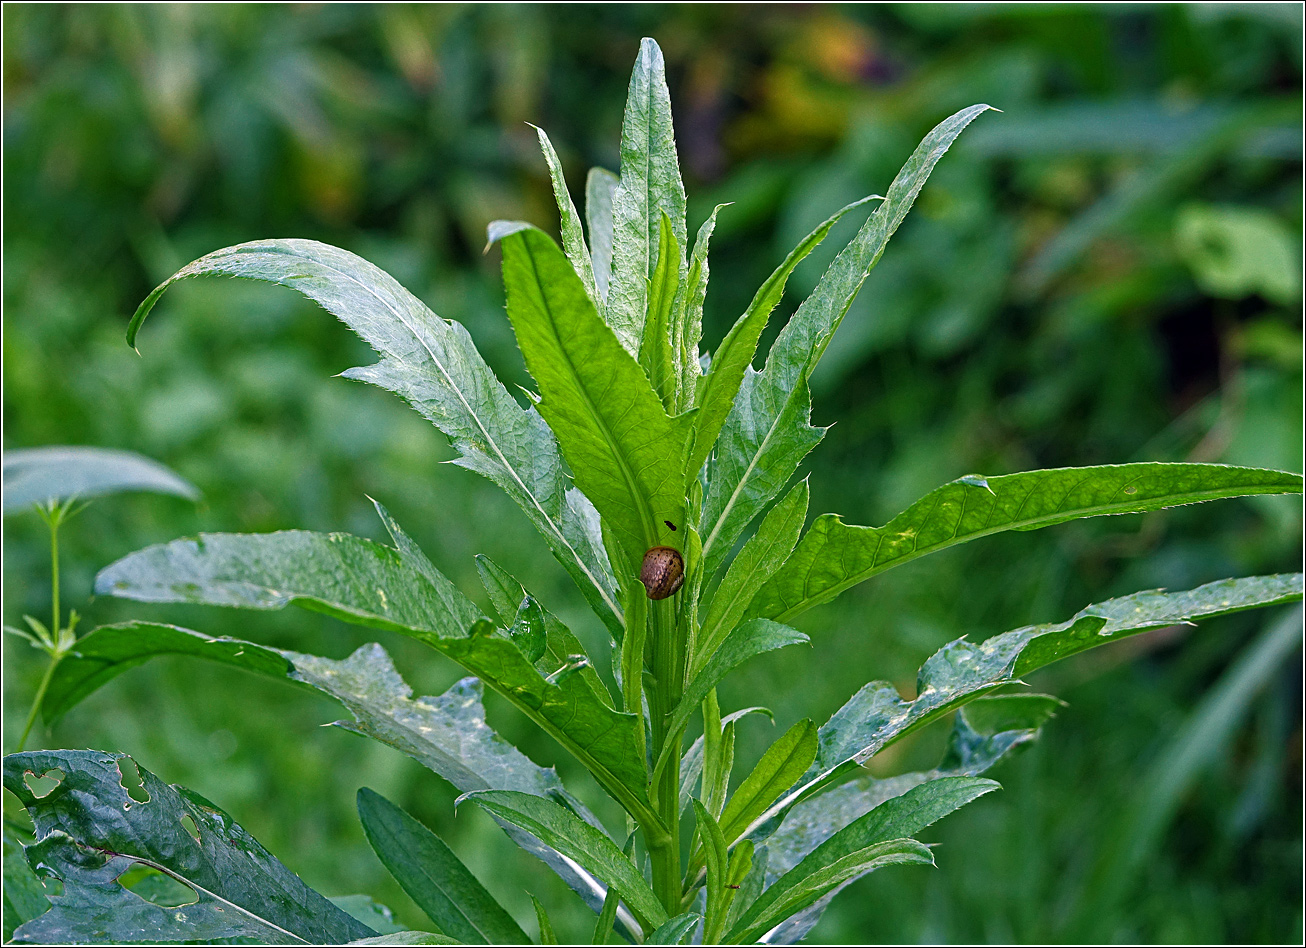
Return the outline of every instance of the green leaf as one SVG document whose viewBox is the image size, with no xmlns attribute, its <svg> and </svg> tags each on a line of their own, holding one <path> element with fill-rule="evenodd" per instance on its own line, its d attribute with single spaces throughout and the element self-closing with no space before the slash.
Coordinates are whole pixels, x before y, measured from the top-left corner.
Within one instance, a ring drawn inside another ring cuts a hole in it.
<svg viewBox="0 0 1306 948">
<path fill-rule="evenodd" d="M 482 789 L 511 789 L 543 796 L 562 796 L 582 817 L 597 825 L 599 821 L 566 792 L 553 769 L 540 767 L 487 727 L 482 700 L 483 686 L 478 678 L 464 678 L 440 696 L 414 698 L 383 648 L 375 643 L 363 646 L 342 661 L 268 648 L 236 639 L 214 638 L 184 628 L 154 623 L 133 622 L 100 627 L 78 640 L 77 648 L 60 662 L 51 678 L 43 708 L 52 720 L 120 673 L 160 654 L 180 654 L 217 661 L 316 690 L 340 702 L 354 715 L 354 722 L 338 721 L 334 724 L 403 752 L 447 780 L 461 792 Z M 603 902 L 604 886 L 574 863 L 514 826 L 502 824 L 510 839 L 548 865 L 597 912 Z"/>
<path fill-rule="evenodd" d="M 543 619 L 545 653 L 535 663 L 537 668 L 546 675 L 554 674 L 565 665 L 581 661 L 585 663 L 576 672 L 600 701 L 612 708 L 612 697 L 591 663 L 582 643 L 554 614 L 540 606 Z M 480 578 L 495 611 L 505 626 L 511 625 L 517 618 L 521 608 L 527 599 L 535 602 L 534 597 L 512 576 L 484 555 L 477 554 L 476 561 Z"/>
<path fill-rule="evenodd" d="M 748 368 L 717 442 L 701 524 L 707 569 L 714 570 L 751 520 L 776 495 L 824 432 L 809 425 L 810 401 L 806 384 L 831 338 L 867 276 L 905 216 L 938 160 L 965 126 L 990 106 L 977 105 L 956 113 L 929 133 L 894 179 L 887 196 L 859 232 L 829 266 L 811 295 L 799 308 L 774 342 L 761 374 Z"/>
<path fill-rule="evenodd" d="M 5 943 L 12 941 L 14 930 L 24 923 L 40 916 L 51 907 L 43 886 L 26 859 L 23 843 L 12 833 L 6 823 L 3 833 L 3 939 Z"/>
<path fill-rule="evenodd" d="M 7 514 L 24 510 L 35 504 L 56 503 L 73 498 L 86 499 L 125 491 L 142 491 L 179 496 L 194 501 L 199 499 L 200 493 L 194 486 L 161 464 L 134 452 L 84 446 L 60 446 L 8 450 L 4 452 L 2 467 L 3 489 L 3 512 Z"/>
<path fill-rule="evenodd" d="M 469 944 L 523 944 L 530 940 L 516 923 L 447 846 L 431 831 L 400 808 L 373 791 L 363 788 L 358 791 L 357 804 L 361 823 L 370 844 L 395 879 L 443 933 Z"/>
<path fill-rule="evenodd" d="M 729 932 L 726 939 L 734 944 L 754 939 L 843 884 L 881 866 L 896 863 L 934 864 L 928 847 L 909 837 L 999 785 L 995 781 L 974 777 L 953 777 L 930 782 L 889 800 L 834 834 L 766 889 Z"/>
<path fill-rule="evenodd" d="M 753 822 L 746 834 L 788 811 L 796 803 L 842 781 L 891 742 L 996 689 L 1019 681 L 1025 674 L 1081 651 L 1149 630 L 1245 610 L 1301 600 L 1303 585 L 1301 573 L 1221 580 L 1188 591 L 1172 593 L 1151 590 L 1088 606 L 1067 622 L 1024 627 L 975 644 L 959 639 L 939 650 L 920 669 L 915 700 L 903 700 L 890 682 L 873 682 L 863 687 L 819 730 L 819 754 L 807 773 L 784 797 Z"/>
<path fill-rule="evenodd" d="M 611 172 L 595 166 L 588 173 L 586 184 L 586 215 L 596 288 L 601 298 L 606 300 L 612 265 L 613 237 L 613 201 L 615 193 L 620 184 L 620 178 Z"/>
<path fill-rule="evenodd" d="M 634 866 L 604 833 L 582 820 L 569 810 L 550 800 L 516 792 L 491 790 L 471 793 L 462 798 L 475 803 L 493 815 L 513 823 L 582 865 L 616 889 L 646 932 L 659 925 L 668 918 L 655 894 Z"/>
<path fill-rule="evenodd" d="M 540 936 L 540 944 L 547 945 L 555 945 L 559 943 L 555 932 L 550 921 L 545 908 L 532 893 L 531 898 L 535 909 Z"/>
<path fill-rule="evenodd" d="M 620 185 L 612 198 L 613 239 L 612 266 L 604 317 L 624 348 L 632 355 L 640 352 L 649 297 L 649 286 L 655 274 L 660 213 L 666 212 L 680 248 L 687 244 L 686 198 L 679 170 L 663 56 L 655 40 L 642 39 L 639 54 L 631 77 L 621 139 Z"/>
<path fill-rule="evenodd" d="M 708 253 L 710 241 L 720 211 L 727 205 L 717 205 L 697 233 L 684 283 L 685 289 L 677 317 L 679 343 L 677 356 L 680 375 L 677 410 L 682 410 L 697 402 L 697 383 L 701 373 L 699 347 L 702 336 L 702 316 L 709 279 Z M 692 462 L 686 467 L 688 477 L 695 477 L 702 466 L 701 458 L 696 466 Z"/>
<path fill-rule="evenodd" d="M 704 576 L 713 576 L 750 522 L 780 492 L 802 460 L 823 437 L 826 429 L 810 426 L 811 397 L 806 382 L 785 393 L 768 384 L 764 376 L 748 366 L 739 393 L 708 466 L 708 485 L 698 530 L 704 538 Z"/>
<path fill-rule="evenodd" d="M 809 719 L 803 719 L 794 725 L 770 746 L 754 769 L 730 798 L 720 820 L 721 830 L 727 844 L 733 843 L 751 823 L 761 813 L 808 770 L 817 753 L 817 726 Z"/>
<path fill-rule="evenodd" d="M 768 651 L 810 641 L 806 635 L 786 626 L 764 620 L 755 620 L 736 627 L 717 651 L 688 685 L 666 725 L 668 734 L 681 733 L 705 697 L 731 670 L 750 658 Z M 668 741 L 654 771 L 655 775 L 665 766 L 676 742 Z"/>
<path fill-rule="evenodd" d="M 53 672 L 42 703 L 42 714 L 47 723 L 53 723 L 96 690 L 123 672 L 158 655 L 170 654 L 191 656 L 222 663 L 276 678 L 287 678 L 294 668 L 282 652 L 237 639 L 211 637 L 170 625 L 136 622 L 100 626 L 78 639 L 75 648 L 60 661 Z"/>
<path fill-rule="evenodd" d="M 192 262 L 155 289 L 142 303 L 130 323 L 127 339 L 133 345 L 141 324 L 162 294 L 176 281 L 202 275 L 235 276 L 288 286 L 307 296 L 344 322 L 383 357 L 379 363 L 346 371 L 343 376 L 372 383 L 400 395 L 444 433 L 461 456 L 453 462 L 490 478 L 518 503 L 605 624 L 619 636 L 621 625 L 613 579 L 586 502 L 570 492 L 555 438 L 533 407 L 521 408 L 489 369 L 461 324 L 438 317 L 385 272 L 352 253 L 310 240 L 267 240 L 227 247 Z"/>
<path fill-rule="evenodd" d="M 243 942 L 270 944 L 339 944 L 376 934 L 314 891 L 267 852 L 230 817 L 193 792 L 164 783 L 124 754 L 88 751 L 33 751 L 4 758 L 4 787 L 17 796 L 34 820 L 39 842 L 28 848 L 29 862 L 63 882 L 62 894 L 51 899 L 52 909 L 16 930 L 16 940 L 50 943 L 98 941 L 204 944 Z M 150 903 L 116 881 L 135 864 L 153 868 L 190 889 L 194 900 L 179 909 Z M 56 787 L 38 799 L 28 787 L 24 775 L 41 775 L 56 770 L 63 775 Z M 123 785 L 132 768 L 138 770 L 140 783 L 135 799 Z"/>
<path fill-rule="evenodd" d="M 1035 739 L 1042 724 L 1064 703 L 1047 695 L 1023 694 L 983 697 L 959 710 L 941 766 L 930 771 L 903 774 L 881 779 L 865 774 L 797 805 L 788 814 L 779 828 L 770 834 L 762 827 L 754 835 L 766 837 L 765 847 L 770 856 L 767 874 L 772 881 L 796 865 L 819 845 L 863 814 L 923 783 L 948 777 L 981 775 L 1006 756 Z M 849 883 L 844 883 L 776 927 L 768 936 L 769 944 L 793 944 L 805 937 L 814 928 L 828 904 Z M 973 720 L 984 723 L 977 728 L 971 726 Z"/>
<path fill-rule="evenodd" d="M 703 772 L 705 759 L 705 744 L 704 737 L 700 735 L 681 759 L 680 771 L 681 775 L 680 804 L 681 812 L 689 807 L 693 792 L 693 785 Z M 750 714 L 759 713 L 773 719 L 771 712 L 766 708 L 754 706 L 731 713 L 721 719 L 722 727 L 729 727 L 737 720 Z"/>
<path fill-rule="evenodd" d="M 882 527 L 849 526 L 833 515 L 823 515 L 815 521 L 785 565 L 760 592 L 748 613 L 788 621 L 812 606 L 829 601 L 844 590 L 894 566 L 970 540 L 1009 530 L 1033 530 L 1085 517 L 1146 512 L 1175 506 L 1247 495 L 1297 493 L 1303 488 L 1300 474 L 1212 464 L 1170 463 L 1138 463 L 1046 470 L 991 477 L 968 475 L 934 490 Z"/>
<path fill-rule="evenodd" d="M 560 231 L 566 253 L 596 307 L 601 303 L 596 286 L 592 260 L 586 244 L 580 218 L 568 191 L 561 163 L 545 131 L 541 127 L 531 126 L 536 129 L 542 152 L 549 170 L 553 189 L 560 216 Z"/>
<path fill-rule="evenodd" d="M 692 667 L 695 671 L 706 658 L 713 655 L 723 639 L 739 622 L 758 590 L 783 564 L 798 541 L 806 515 L 809 496 L 808 486 L 805 479 L 797 485 L 766 515 L 754 536 L 749 539 L 732 561 L 713 597 L 699 631 Z"/>
<path fill-rule="evenodd" d="M 649 288 L 647 321 L 639 354 L 639 362 L 667 412 L 672 413 L 676 411 L 680 382 L 680 355 L 679 336 L 682 327 L 674 319 L 683 286 L 680 259 L 680 247 L 673 232 L 669 219 L 663 211 L 659 216 L 658 245 L 656 261 Z"/>
<path fill-rule="evenodd" d="M 487 682 L 577 757 L 615 799 L 633 813 L 644 814 L 645 764 L 637 752 L 635 716 L 619 713 L 598 700 L 582 677 L 573 675 L 549 682 L 508 637 L 502 636 L 434 568 L 390 519 L 386 520 L 401 550 L 344 534 L 321 535 L 299 531 L 261 535 L 213 534 L 139 550 L 105 569 L 97 576 L 96 592 L 139 600 L 276 609 L 292 602 L 354 622 L 404 633 L 427 643 Z"/>
<path fill-rule="evenodd" d="M 617 537 L 628 560 L 627 573 L 636 570 L 645 550 L 656 545 L 674 545 L 675 534 L 663 523 L 683 524 L 685 500 L 681 472 L 686 427 L 682 422 L 668 417 L 640 366 L 620 345 L 598 316 L 571 267 L 553 241 L 537 230 L 527 230 L 505 239 L 503 268 L 508 312 L 528 369 L 540 387 L 542 399 L 536 407 L 556 434 L 576 482 Z"/>
<path fill-rule="evenodd" d="M 729 866 L 729 857 L 726 840 L 719 825 L 710 812 L 697 800 L 693 800 L 696 823 L 703 846 L 707 865 L 706 894 L 705 933 L 719 933 L 724 920 L 724 914 L 728 907 L 726 896 Z M 706 939 L 712 943 L 716 938 Z"/>
<path fill-rule="evenodd" d="M 677 945 L 689 943 L 685 940 L 691 936 L 697 925 L 702 920 L 702 916 L 694 912 L 687 912 L 668 920 L 651 933 L 646 940 L 645 944 L 664 945 Z"/>
<path fill-rule="evenodd" d="M 746 310 L 736 321 L 714 353 L 711 366 L 698 382 L 697 404 L 701 407 L 694 430 L 694 440 L 687 471 L 690 477 L 696 476 L 713 447 L 731 409 L 744 377 L 745 370 L 750 366 L 760 338 L 772 312 L 782 299 L 787 281 L 793 271 L 824 239 L 836 223 L 847 213 L 873 200 L 882 199 L 879 195 L 872 195 L 843 207 L 804 238 L 759 288 Z"/>
<path fill-rule="evenodd" d="M 355 940 L 347 944 L 351 946 L 421 945 L 441 945 L 460 944 L 456 940 L 441 934 L 416 931 L 400 931 L 389 934 Z"/>
</svg>

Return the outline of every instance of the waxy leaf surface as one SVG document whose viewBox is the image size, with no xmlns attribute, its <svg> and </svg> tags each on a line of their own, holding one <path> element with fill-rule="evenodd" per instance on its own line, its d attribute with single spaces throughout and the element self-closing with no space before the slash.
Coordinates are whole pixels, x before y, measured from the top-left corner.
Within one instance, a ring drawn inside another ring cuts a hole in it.
<svg viewBox="0 0 1306 948">
<path fill-rule="evenodd" d="M 160 463 L 133 452 L 85 446 L 50 446 L 37 448 L 5 450 L 3 460 L 3 512 L 7 514 L 51 501 L 57 503 L 74 497 L 84 499 L 120 492 L 138 491 L 173 495 L 196 501 L 201 496 L 195 487 Z"/>
<path fill-rule="evenodd" d="M 26 853 L 35 867 L 62 880 L 63 893 L 51 898 L 52 909 L 17 929 L 16 940 L 42 943 L 129 942 L 174 943 L 339 944 L 377 934 L 314 891 L 270 854 L 229 816 L 198 795 L 181 787 L 167 785 L 123 754 L 87 750 L 27 752 L 4 758 L 4 785 L 26 807 L 35 824 L 37 841 Z M 116 879 L 136 864 L 154 868 L 193 890 L 195 902 L 172 908 L 149 902 L 120 885 Z M 38 798 L 23 779 L 30 773 L 40 777 L 52 771 L 63 773 L 57 786 Z M 124 786 L 125 770 L 138 769 L 140 785 L 131 792 Z"/>
</svg>

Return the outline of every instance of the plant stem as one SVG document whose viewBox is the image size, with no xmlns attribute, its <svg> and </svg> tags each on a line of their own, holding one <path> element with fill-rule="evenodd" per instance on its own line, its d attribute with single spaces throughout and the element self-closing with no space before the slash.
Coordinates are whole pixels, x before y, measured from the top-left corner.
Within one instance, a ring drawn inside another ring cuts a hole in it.
<svg viewBox="0 0 1306 948">
<path fill-rule="evenodd" d="M 680 699 L 683 689 L 684 644 L 677 621 L 677 610 L 670 599 L 655 602 L 652 611 L 652 669 L 656 687 L 650 691 L 650 710 L 655 757 L 661 754 L 666 741 L 679 741 L 681 734 L 667 732 L 666 721 Z M 667 834 L 664 845 L 650 849 L 653 888 L 670 916 L 680 914 L 682 884 L 680 860 L 679 806 L 680 748 L 674 748 L 655 792 L 659 815 Z"/>
<path fill-rule="evenodd" d="M 61 655 L 51 654 L 49 663 L 33 700 L 24 729 L 17 746 L 16 753 L 22 751 L 33 727 L 39 709 L 55 669 L 59 663 Z"/>
</svg>

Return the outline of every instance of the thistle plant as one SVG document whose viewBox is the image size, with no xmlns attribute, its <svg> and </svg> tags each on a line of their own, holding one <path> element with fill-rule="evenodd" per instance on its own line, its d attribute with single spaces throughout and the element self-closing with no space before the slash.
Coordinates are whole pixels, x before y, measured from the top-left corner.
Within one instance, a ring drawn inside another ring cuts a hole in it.
<svg viewBox="0 0 1306 948">
<path fill-rule="evenodd" d="M 825 432 L 812 424 L 808 380 L 862 285 L 950 144 L 990 107 L 976 104 L 941 121 L 920 144 L 885 191 L 836 210 L 782 261 L 709 356 L 701 332 L 716 208 L 690 237 L 661 52 L 644 39 L 630 84 L 617 174 L 594 168 L 586 179 L 583 221 L 545 131 L 538 132 L 561 216 L 562 247 L 530 223 L 495 221 L 488 237 L 501 248 L 507 314 L 536 390 L 517 398 L 491 372 L 462 325 L 439 317 L 380 269 L 349 252 L 309 240 L 261 240 L 220 250 L 185 266 L 143 301 L 127 332 L 131 344 L 156 301 L 174 281 L 212 274 L 288 285 L 340 319 L 376 349 L 381 361 L 343 373 L 400 395 L 450 439 L 460 465 L 494 481 L 519 505 L 607 631 L 609 655 L 592 654 L 539 598 L 486 556 L 476 558 L 488 611 L 452 585 L 378 502 L 392 546 L 340 533 L 209 534 L 143 549 L 102 570 L 96 592 L 141 601 L 275 610 L 293 604 L 424 642 L 471 673 L 442 696 L 415 699 L 379 644 L 337 661 L 147 621 L 100 627 L 59 664 L 45 692 L 44 713 L 54 718 L 122 670 L 160 653 L 188 653 L 279 677 L 337 698 L 355 718 L 345 726 L 411 755 L 459 789 L 461 805 L 485 809 L 514 841 L 561 876 L 595 912 L 592 942 L 779 944 L 801 939 L 843 886 L 886 865 L 933 863 L 922 830 L 999 785 L 982 774 L 1036 735 L 1060 702 L 1023 689 L 1026 674 L 1069 655 L 1148 630 L 1302 598 L 1301 574 L 1227 579 L 1184 592 L 1148 591 L 1091 605 L 1065 621 L 1021 628 L 975 644 L 959 637 L 924 663 L 914 699 L 885 682 L 868 683 L 825 723 L 795 722 L 755 762 L 736 759 L 736 731 L 757 708 L 722 708 L 716 689 L 728 673 L 759 654 L 809 641 L 794 625 L 804 612 L 897 565 L 990 534 L 1246 495 L 1301 493 L 1299 474 L 1211 464 L 1141 463 L 961 477 L 930 492 L 881 527 L 854 526 L 829 513 L 808 522 L 808 486 L 798 469 Z M 51 750 L 7 757 L 4 782 L 27 805 L 38 830 L 27 861 L 64 885 L 49 909 L 17 929 L 20 940 L 349 942 L 364 939 L 521 943 L 531 940 L 435 833 L 371 790 L 359 792 L 359 818 L 376 853 L 443 935 L 385 934 L 313 892 L 209 802 L 140 770 L 144 800 L 127 794 L 124 755 Z M 483 687 L 496 691 L 577 759 L 626 816 L 624 826 L 605 825 L 558 781 L 488 728 L 481 703 Z M 871 203 L 873 212 L 787 321 L 756 370 L 759 342 L 793 271 L 844 215 Z M 862 765 L 906 734 L 950 716 L 948 751 L 936 769 L 877 780 Z M 184 913 L 140 897 L 114 880 L 141 864 L 191 891 Z M 537 902 L 540 940 L 554 938 L 546 912 Z M 38 797 L 33 782 L 50 774 L 58 785 Z"/>
</svg>

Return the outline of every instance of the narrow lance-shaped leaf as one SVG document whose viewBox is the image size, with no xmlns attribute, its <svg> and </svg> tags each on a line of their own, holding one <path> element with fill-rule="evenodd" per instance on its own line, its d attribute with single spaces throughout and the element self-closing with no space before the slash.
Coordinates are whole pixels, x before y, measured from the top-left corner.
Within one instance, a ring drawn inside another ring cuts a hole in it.
<svg viewBox="0 0 1306 948">
<path fill-rule="evenodd" d="M 612 840 L 565 808 L 551 800 L 511 791 L 482 791 L 466 795 L 463 799 L 473 802 L 495 816 L 518 825 L 557 850 L 574 859 L 608 884 L 614 887 L 647 932 L 666 920 L 667 914 L 648 884 Z"/>
<path fill-rule="evenodd" d="M 708 250 L 719 212 L 728 205 L 717 205 L 698 231 L 690 257 L 681 300 L 677 313 L 679 347 L 677 357 L 680 375 L 678 387 L 677 411 L 683 411 L 695 403 L 697 382 L 701 375 L 699 347 L 702 336 L 702 318 L 709 278 Z M 701 460 L 697 466 L 688 468 L 694 477 L 701 466 Z"/>
<path fill-rule="evenodd" d="M 35 824 L 38 842 L 26 850 L 30 862 L 40 871 L 62 881 L 62 894 L 51 898 L 52 909 L 16 930 L 17 941 L 64 944 L 91 941 L 208 944 L 243 942 L 274 944 L 340 944 L 377 934 L 314 891 L 278 861 L 229 816 L 198 795 L 182 787 L 167 785 L 123 754 L 86 750 L 29 752 L 4 758 L 4 785 L 26 807 Z M 116 880 L 136 864 L 152 868 L 190 889 L 194 900 L 180 909 L 154 904 L 124 888 Z M 53 772 L 60 774 L 57 786 L 38 798 L 24 777 L 40 777 Z"/>
<path fill-rule="evenodd" d="M 803 719 L 794 725 L 768 748 L 755 768 L 743 781 L 729 800 L 719 822 L 726 844 L 731 844 L 742 835 L 753 819 L 757 817 L 804 773 L 815 758 L 818 744 L 816 725 L 809 719 Z"/>
<path fill-rule="evenodd" d="M 758 590 L 782 565 L 797 543 L 806 516 L 809 494 L 808 485 L 805 479 L 797 485 L 766 515 L 754 536 L 749 539 L 731 563 L 712 599 L 700 629 L 691 667 L 695 671 L 714 654 L 723 639 L 739 622 Z"/>
<path fill-rule="evenodd" d="M 669 418 L 636 360 L 621 348 L 611 330 L 600 320 L 569 263 L 552 240 L 538 230 L 526 230 L 505 238 L 503 267 L 508 312 L 527 366 L 543 394 L 537 408 L 556 434 L 578 486 L 594 504 L 607 526 L 614 532 L 628 561 L 625 571 L 637 570 L 644 551 L 656 545 L 673 545 L 675 535 L 664 523 L 682 524 L 685 500 L 681 479 L 686 423 Z"/>
<path fill-rule="evenodd" d="M 561 163 L 547 135 L 542 128 L 531 126 L 536 129 L 542 152 L 549 170 L 552 186 L 560 216 L 560 229 L 564 248 L 568 257 L 596 307 L 601 304 L 596 285 L 591 255 L 586 243 L 580 218 L 568 191 Z"/>
<path fill-rule="evenodd" d="M 392 875 L 443 933 L 467 944 L 525 944 L 530 940 L 513 919 L 440 838 L 400 808 L 368 788 L 358 790 L 357 802 L 360 821 L 370 844 Z"/>
<path fill-rule="evenodd" d="M 998 788 L 997 782 L 977 777 L 954 777 L 927 783 L 882 804 L 830 837 L 762 893 L 726 936 L 729 943 L 752 941 L 800 910 L 849 880 L 886 864 L 909 862 L 933 864 L 928 848 L 909 837 L 980 796 Z"/>
<path fill-rule="evenodd" d="M 652 945 L 679 945 L 687 943 L 698 923 L 702 920 L 702 916 L 693 912 L 688 912 L 668 920 L 651 933 L 645 943 Z"/>
<path fill-rule="evenodd" d="M 748 612 L 787 622 L 812 606 L 831 600 L 842 591 L 889 568 L 969 540 L 1009 530 L 1032 530 L 1086 517 L 1147 512 L 1175 506 L 1247 495 L 1300 493 L 1303 479 L 1299 474 L 1212 464 L 1172 463 L 1139 463 L 1047 470 L 992 477 L 968 475 L 932 491 L 881 528 L 850 526 L 832 514 L 818 517 L 784 566 L 762 590 Z"/>
<path fill-rule="evenodd" d="M 649 284 L 654 278 L 660 213 L 666 212 L 680 248 L 687 244 L 686 199 L 680 174 L 662 52 L 654 40 L 643 38 L 631 79 L 621 137 L 620 185 L 612 197 L 613 229 L 612 266 L 604 317 L 626 350 L 633 355 L 640 352 L 649 297 Z"/>
<path fill-rule="evenodd" d="M 84 499 L 120 492 L 139 491 L 173 495 L 196 501 L 200 495 L 195 487 L 160 463 L 133 452 L 85 446 L 54 446 L 25 449 L 5 450 L 3 460 L 3 510 L 6 514 L 23 510 L 34 504 L 63 501 L 74 497 Z"/>
<path fill-rule="evenodd" d="M 929 659 L 919 670 L 916 699 L 904 700 L 889 682 L 872 682 L 861 689 L 820 730 L 818 756 L 806 775 L 781 799 L 751 824 L 748 834 L 789 810 L 794 804 L 840 782 L 893 741 L 1002 686 L 1012 684 L 1034 670 L 1078 652 L 1145 631 L 1240 611 L 1301 600 L 1303 587 L 1302 573 L 1221 580 L 1184 592 L 1142 592 L 1088 606 L 1067 622 L 1024 627 L 975 644 L 960 639 L 946 646 Z"/>
<path fill-rule="evenodd" d="M 604 552 L 585 522 L 584 508 L 567 497 L 567 481 L 555 438 L 533 407 L 521 408 L 489 369 L 462 324 L 438 317 L 383 270 L 344 250 L 310 240 L 264 240 L 221 249 L 187 265 L 154 290 L 136 310 L 126 336 L 133 346 L 141 324 L 166 289 L 179 280 L 202 275 L 225 275 L 284 285 L 299 291 L 345 323 L 383 357 L 380 363 L 343 372 L 346 377 L 369 382 L 400 395 L 444 433 L 461 456 L 454 462 L 491 479 L 518 503 L 613 635 L 620 635 L 621 621 L 613 582 Z"/>
<path fill-rule="evenodd" d="M 675 412 L 680 378 L 679 364 L 681 327 L 675 319 L 677 307 L 682 295 L 684 284 L 680 263 L 680 249 L 665 211 L 659 214 L 658 247 L 655 265 L 649 288 L 647 321 L 638 359 L 668 414 Z"/>
<path fill-rule="evenodd" d="M 602 300 L 606 300 L 612 264 L 613 234 L 613 197 L 620 183 L 619 177 L 606 169 L 596 167 L 589 170 L 586 183 L 586 220 L 596 288 Z"/>
<path fill-rule="evenodd" d="M 636 752 L 634 716 L 619 713 L 601 703 L 583 680 L 571 675 L 548 681 L 508 638 L 495 633 L 493 626 L 434 569 L 391 520 L 387 522 L 401 550 L 342 534 L 325 535 L 294 531 L 264 535 L 217 534 L 146 548 L 111 565 L 97 576 L 96 592 L 152 602 L 183 602 L 262 609 L 279 609 L 292 602 L 354 622 L 400 632 L 421 639 L 468 669 L 500 693 L 580 759 L 611 795 L 633 812 L 643 813 L 644 764 Z"/>
<path fill-rule="evenodd" d="M 709 472 L 710 489 L 705 503 L 703 527 L 705 556 L 718 562 L 735 540 L 746 526 L 780 490 L 822 433 L 809 426 L 810 402 L 806 385 L 825 349 L 868 274 L 906 214 L 940 158 L 963 129 L 990 106 L 978 104 L 949 117 L 928 134 L 896 176 L 884 200 L 853 239 L 825 271 L 816 288 L 777 337 L 761 374 L 748 372 L 720 435 L 716 458 Z"/>
<path fill-rule="evenodd" d="M 704 538 L 704 575 L 713 576 L 747 526 L 782 489 L 805 456 L 819 443 L 827 429 L 810 426 L 811 398 L 805 381 L 786 393 L 767 383 L 763 375 L 747 366 L 730 418 L 735 419 L 723 428 L 708 468 L 708 486 L 698 529 Z"/>
<path fill-rule="evenodd" d="M 844 215 L 872 200 L 883 199 L 877 195 L 871 195 L 840 209 L 799 242 L 758 290 L 744 313 L 738 318 L 714 353 L 711 367 L 697 382 L 697 403 L 700 408 L 694 432 L 694 442 L 687 469 L 689 476 L 696 477 L 711 450 L 733 405 L 746 369 L 752 362 L 760 337 L 773 311 L 783 297 L 788 278 L 799 263 L 815 249 Z"/>
</svg>

